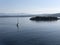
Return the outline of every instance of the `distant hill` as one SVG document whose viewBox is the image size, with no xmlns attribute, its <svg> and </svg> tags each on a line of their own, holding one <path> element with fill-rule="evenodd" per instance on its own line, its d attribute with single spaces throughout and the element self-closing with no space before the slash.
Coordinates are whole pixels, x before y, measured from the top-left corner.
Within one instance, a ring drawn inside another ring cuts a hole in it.
<svg viewBox="0 0 60 45">
<path fill-rule="evenodd" d="M 55 16 L 60 17 L 60 13 L 55 13 L 57 14 L 52 14 L 49 16 Z"/>
<path fill-rule="evenodd" d="M 42 16 L 51 16 L 60 17 L 60 13 L 57 13 L 53 14 L 42 14 Z"/>
</svg>

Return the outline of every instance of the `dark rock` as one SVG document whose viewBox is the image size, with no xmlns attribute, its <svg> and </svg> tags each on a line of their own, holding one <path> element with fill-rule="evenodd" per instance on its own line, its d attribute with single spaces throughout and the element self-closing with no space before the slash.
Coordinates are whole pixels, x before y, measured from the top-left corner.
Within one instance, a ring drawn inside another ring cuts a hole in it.
<svg viewBox="0 0 60 45">
<path fill-rule="evenodd" d="M 29 19 L 31 20 L 42 21 L 40 20 L 45 21 L 55 20 L 59 20 L 58 19 L 57 17 L 49 17 L 51 16 L 47 17 L 43 16 L 44 17 L 39 16 L 35 16 L 37 17 L 33 17 Z"/>
</svg>

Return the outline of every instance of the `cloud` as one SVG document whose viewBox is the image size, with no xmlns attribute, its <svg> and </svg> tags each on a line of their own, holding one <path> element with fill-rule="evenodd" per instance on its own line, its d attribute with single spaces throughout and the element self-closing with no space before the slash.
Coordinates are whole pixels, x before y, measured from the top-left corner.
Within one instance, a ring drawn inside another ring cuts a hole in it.
<svg viewBox="0 0 60 45">
<path fill-rule="evenodd" d="M 58 8 L 42 8 L 38 9 L 0 9 L 0 13 L 28 13 L 35 14 L 39 14 L 52 13 L 60 13 L 60 9 Z"/>
</svg>

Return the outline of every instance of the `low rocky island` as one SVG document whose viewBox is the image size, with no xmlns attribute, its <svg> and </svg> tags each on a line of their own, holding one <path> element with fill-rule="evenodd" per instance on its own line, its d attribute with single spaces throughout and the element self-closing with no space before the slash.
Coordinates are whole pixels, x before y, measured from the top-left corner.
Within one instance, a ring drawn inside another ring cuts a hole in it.
<svg viewBox="0 0 60 45">
<path fill-rule="evenodd" d="M 58 17 L 46 16 L 38 16 L 30 18 L 30 20 L 39 21 L 51 21 L 58 20 Z"/>
</svg>

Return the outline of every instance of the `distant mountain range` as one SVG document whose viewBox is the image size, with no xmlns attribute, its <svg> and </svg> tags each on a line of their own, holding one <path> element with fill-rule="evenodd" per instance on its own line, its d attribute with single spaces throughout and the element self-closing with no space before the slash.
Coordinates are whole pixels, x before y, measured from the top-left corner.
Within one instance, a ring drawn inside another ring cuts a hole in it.
<svg viewBox="0 0 60 45">
<path fill-rule="evenodd" d="M 0 17 L 26 17 L 37 16 L 38 15 L 39 16 L 43 16 L 40 14 L 33 14 L 21 13 L 0 13 Z"/>
<path fill-rule="evenodd" d="M 28 15 L 30 14 L 22 13 L 0 13 L 0 16 L 5 16 L 3 15 L 10 16 L 15 16 L 24 15 Z"/>
<path fill-rule="evenodd" d="M 37 16 L 55 16 L 60 17 L 60 13 L 52 14 L 32 14 L 20 13 L 0 13 L 0 17 L 26 17 Z"/>
</svg>

